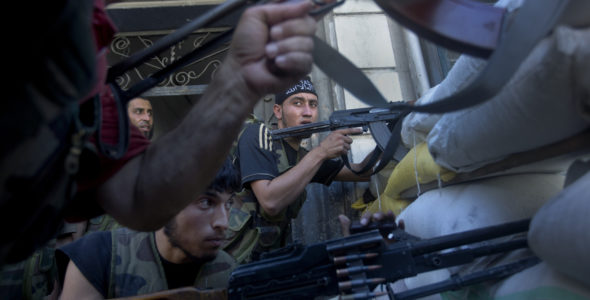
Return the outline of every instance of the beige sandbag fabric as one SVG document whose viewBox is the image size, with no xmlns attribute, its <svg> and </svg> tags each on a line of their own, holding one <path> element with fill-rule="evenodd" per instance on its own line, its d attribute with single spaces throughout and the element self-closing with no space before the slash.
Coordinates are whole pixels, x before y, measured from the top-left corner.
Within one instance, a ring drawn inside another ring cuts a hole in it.
<svg viewBox="0 0 590 300">
<path fill-rule="evenodd" d="M 445 78 L 438 84 L 430 89 L 417 100 L 417 104 L 426 104 L 438 101 L 456 93 L 465 87 L 483 70 L 486 65 L 486 60 L 466 55 L 461 55 L 457 60 Z M 412 113 L 404 118 L 401 136 L 403 142 L 407 148 L 413 148 L 418 144 L 424 142 L 429 133 L 439 119 L 443 116 L 438 114 Z M 499 0 L 493 6 L 502 7 L 510 14 L 517 10 L 522 4 L 524 0 Z M 506 22 L 507 25 L 505 29 L 509 29 L 510 22 Z"/>
<path fill-rule="evenodd" d="M 430 238 L 452 233 L 505 223 L 532 217 L 536 212 L 547 200 L 556 195 L 561 191 L 564 179 L 564 174 L 516 174 L 491 178 L 468 183 L 455 185 L 429 191 L 420 196 L 397 217 L 404 220 L 408 233 L 424 238 Z"/>
<path fill-rule="evenodd" d="M 458 172 L 467 172 L 503 158 L 507 155 L 533 149 L 556 142 L 579 133 L 590 126 L 590 124 L 580 109 L 581 103 L 588 103 L 588 88 L 577 74 L 588 74 L 590 63 L 590 28 L 576 29 L 565 27 L 558 27 L 551 36 L 543 40 L 532 52 L 508 84 L 491 100 L 477 107 L 444 115 L 436 124 L 428 136 L 429 149 L 436 162 L 449 169 Z"/>
<path fill-rule="evenodd" d="M 457 60 L 452 68 L 442 82 L 428 90 L 423 96 L 418 99 L 417 104 L 423 105 L 439 101 L 456 93 L 469 84 L 486 65 L 485 60 L 465 55 L 461 55 Z M 401 137 L 403 142 L 407 148 L 412 148 L 418 144 L 424 142 L 433 127 L 440 119 L 443 115 L 439 114 L 412 113 L 404 118 L 402 125 Z"/>
</svg>

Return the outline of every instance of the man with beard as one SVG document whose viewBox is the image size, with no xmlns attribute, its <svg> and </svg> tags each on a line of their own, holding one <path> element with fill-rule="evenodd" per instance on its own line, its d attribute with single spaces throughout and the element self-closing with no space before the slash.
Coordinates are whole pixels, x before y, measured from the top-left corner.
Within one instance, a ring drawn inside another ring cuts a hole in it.
<svg viewBox="0 0 590 300">
<path fill-rule="evenodd" d="M 148 139 L 151 140 L 153 133 L 153 125 L 154 121 L 152 105 L 150 100 L 145 98 L 137 97 L 128 102 L 127 107 L 127 111 L 130 124 L 138 128 L 141 133 Z M 111 215 L 104 214 L 80 223 L 74 226 L 78 226 L 76 233 L 71 235 L 81 234 L 81 235 L 96 231 L 113 230 L 122 227 Z"/>
<path fill-rule="evenodd" d="M 343 168 L 344 164 L 341 160 L 332 160 L 346 154 L 351 148 L 352 138 L 347 135 L 361 133 L 361 129 L 353 128 L 333 131 L 316 147 L 309 151 L 300 146 L 303 137 L 291 137 L 280 140 L 273 140 L 268 130 L 286 128 L 316 122 L 318 118 L 318 98 L 310 78 L 306 77 L 290 88 L 281 93 L 275 95 L 274 115 L 278 121 L 276 125 L 255 123 L 247 126 L 239 138 L 236 153 L 236 162 L 240 170 L 242 183 L 245 189 L 240 195 L 240 201 L 232 209 L 230 216 L 230 230 L 228 230 L 228 243 L 223 249 L 229 253 L 241 264 L 256 260 L 262 253 L 285 246 L 290 233 L 290 221 L 296 217 L 306 198 L 305 187 L 312 182 L 328 185 L 334 180 L 345 181 L 369 181 L 369 175 L 357 175 L 347 168 Z M 366 164 L 370 155 L 368 155 L 362 163 L 350 165 L 354 169 L 359 170 Z"/>
<path fill-rule="evenodd" d="M 138 128 L 145 137 L 151 138 L 152 131 L 154 119 L 153 118 L 153 111 L 152 106 L 150 100 L 143 98 L 133 98 L 127 105 L 129 119 L 130 123 Z"/>
<path fill-rule="evenodd" d="M 155 232 L 137 232 L 124 227 L 113 231 L 94 232 L 60 249 L 58 258 L 59 266 L 64 266 L 68 259 L 61 299 L 85 299 L 123 297 L 146 294 L 180 287 L 191 286 L 199 288 L 226 288 L 230 274 L 236 264 L 232 257 L 220 249 L 224 239 L 224 232 L 228 226 L 228 213 L 233 202 L 234 192 L 240 188 L 240 178 L 231 161 L 227 160 L 209 186 L 205 193 L 198 195 L 194 201 L 172 219 L 167 225 Z"/>
</svg>

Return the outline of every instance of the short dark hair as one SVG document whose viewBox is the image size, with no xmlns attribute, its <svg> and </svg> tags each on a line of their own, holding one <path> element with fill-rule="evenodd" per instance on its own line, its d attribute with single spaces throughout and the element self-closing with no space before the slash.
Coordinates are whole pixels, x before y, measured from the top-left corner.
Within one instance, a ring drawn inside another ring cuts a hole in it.
<svg viewBox="0 0 590 300">
<path fill-rule="evenodd" d="M 150 99 L 140 96 L 138 96 L 128 100 L 127 103 L 127 108 L 129 108 L 130 102 L 136 99 L 138 99 L 150 102 L 150 104 L 152 104 Z"/>
<path fill-rule="evenodd" d="M 213 180 L 208 187 L 207 190 L 213 190 L 217 192 L 239 192 L 241 189 L 241 179 L 240 174 L 238 170 L 230 158 L 226 158 L 226 159 Z"/>
</svg>

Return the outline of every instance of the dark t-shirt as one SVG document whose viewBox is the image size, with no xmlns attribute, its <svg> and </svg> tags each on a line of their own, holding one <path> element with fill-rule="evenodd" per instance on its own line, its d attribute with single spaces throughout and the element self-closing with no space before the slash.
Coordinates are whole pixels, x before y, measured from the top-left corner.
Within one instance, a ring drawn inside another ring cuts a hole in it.
<svg viewBox="0 0 590 300">
<path fill-rule="evenodd" d="M 112 241 L 111 231 L 101 231 L 91 233 L 77 240 L 58 249 L 57 259 L 60 276 L 63 280 L 68 261 L 72 260 L 81 272 L 103 297 L 107 297 L 110 276 Z M 193 285 L 199 273 L 202 263 L 197 263 L 175 264 L 164 259 L 158 254 L 163 267 L 169 289 L 171 289 Z"/>
<path fill-rule="evenodd" d="M 112 242 L 111 231 L 98 231 L 87 235 L 58 249 L 56 255 L 60 276 L 63 280 L 69 259 L 74 263 L 86 278 L 105 298 L 107 297 L 110 269 Z"/>
<path fill-rule="evenodd" d="M 262 124 L 249 124 L 239 138 L 237 154 L 242 178 L 242 182 L 247 188 L 252 181 L 261 180 L 271 180 L 281 175 L 278 169 L 279 154 L 276 152 L 280 149 L 284 149 L 290 166 L 295 166 L 306 152 L 299 153 L 287 143 L 280 140 L 272 140 L 267 127 Z M 327 185 L 331 183 L 343 166 L 343 162 L 339 160 L 325 160 L 310 182 L 321 183 Z"/>
</svg>

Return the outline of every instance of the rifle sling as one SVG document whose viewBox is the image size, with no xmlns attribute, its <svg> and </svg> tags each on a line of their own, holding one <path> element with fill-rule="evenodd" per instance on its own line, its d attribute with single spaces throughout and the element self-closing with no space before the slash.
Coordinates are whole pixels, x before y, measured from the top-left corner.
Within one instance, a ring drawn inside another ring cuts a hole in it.
<svg viewBox="0 0 590 300">
<path fill-rule="evenodd" d="M 375 174 L 381 171 L 393 158 L 399 145 L 400 145 L 401 135 L 400 135 L 402 127 L 403 119 L 407 113 L 400 115 L 393 129 L 390 137 L 385 147 L 382 151 L 378 144 L 373 151 L 371 156 L 368 162 L 363 167 L 360 171 L 356 171 L 351 168 L 347 155 L 342 155 L 342 159 L 344 162 L 347 168 L 351 170 L 354 174 L 361 175 L 366 173 L 371 169 L 373 169 L 371 175 Z"/>
<path fill-rule="evenodd" d="M 430 40 L 448 49 L 475 56 L 487 58 L 497 46 L 506 9 L 474 1 L 462 0 L 401 1 L 376 0 L 377 4 L 389 15 L 405 27 Z"/>
<path fill-rule="evenodd" d="M 477 105 L 489 100 L 505 85 L 538 42 L 550 33 L 568 7 L 570 1 L 548 0 L 538 0 L 544 2 L 532 1 L 526 1 L 520 9 L 509 30 L 502 35 L 502 41 L 492 54 L 487 65 L 472 83 L 457 93 L 433 103 L 422 105 L 410 105 L 403 103 L 399 103 L 399 110 L 406 113 L 410 111 L 432 113 L 442 113 L 456 111 Z M 361 101 L 371 106 L 380 107 L 387 105 L 387 101 L 364 73 L 351 62 L 323 41 L 314 36 L 314 47 L 313 54 L 314 62 L 320 69 Z M 391 158 L 400 140 L 399 132 L 395 132 L 391 137 L 385 148 L 379 168 L 380 171 Z M 394 8 L 386 6 L 383 0 L 375 0 L 379 5 L 395 19 L 397 15 L 390 13 Z M 347 157 L 342 156 L 346 166 L 351 169 Z M 397 145 L 390 153 L 386 150 L 393 145 Z M 364 168 L 360 172 L 352 171 L 357 174 L 368 171 Z"/>
<path fill-rule="evenodd" d="M 505 85 L 538 42 L 548 35 L 560 20 L 562 14 L 568 9 L 569 0 L 539 0 L 537 1 L 526 1 L 519 10 L 517 16 L 513 19 L 509 29 L 501 35 L 501 41 L 490 57 L 486 66 L 475 80 L 462 90 L 450 96 L 435 102 L 423 105 L 410 105 L 403 103 L 399 104 L 399 111 L 408 111 L 430 113 L 444 113 L 460 110 L 480 104 L 490 99 Z M 315 36 L 313 53 L 314 63 L 325 73 L 336 82 L 360 100 L 369 106 L 380 107 L 387 105 L 387 101 L 363 72 L 337 51 Z M 385 11 L 389 12 L 381 0 L 376 0 L 377 4 L 381 5 Z M 395 13 L 390 16 L 396 18 Z"/>
</svg>

